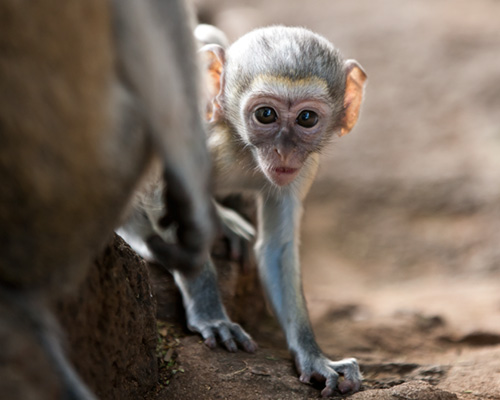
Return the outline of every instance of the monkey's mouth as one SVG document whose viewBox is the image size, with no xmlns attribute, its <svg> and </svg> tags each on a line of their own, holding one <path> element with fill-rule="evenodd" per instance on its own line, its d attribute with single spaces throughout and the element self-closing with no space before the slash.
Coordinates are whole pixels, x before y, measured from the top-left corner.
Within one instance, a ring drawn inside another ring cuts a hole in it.
<svg viewBox="0 0 500 400">
<path fill-rule="evenodd" d="M 280 167 L 277 168 L 276 167 L 274 171 L 279 174 L 295 174 L 298 170 L 298 168 Z"/>
<path fill-rule="evenodd" d="M 271 178 L 274 183 L 279 186 L 284 186 L 292 182 L 295 178 L 299 172 L 299 168 L 282 167 L 271 168 L 270 172 Z"/>
</svg>

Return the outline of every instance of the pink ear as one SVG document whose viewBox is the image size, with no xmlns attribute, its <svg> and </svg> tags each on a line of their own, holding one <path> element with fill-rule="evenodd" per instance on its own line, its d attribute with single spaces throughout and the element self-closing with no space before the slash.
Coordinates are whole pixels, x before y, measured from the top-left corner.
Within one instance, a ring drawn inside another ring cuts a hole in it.
<svg viewBox="0 0 500 400">
<path fill-rule="evenodd" d="M 225 50 L 219 45 L 210 44 L 202 47 L 199 51 L 203 58 L 204 64 L 204 71 L 206 75 L 207 102 L 206 119 L 211 122 L 215 122 L 220 118 L 221 108 L 221 102 L 224 84 L 223 73 L 225 62 Z"/>
<path fill-rule="evenodd" d="M 344 97 L 344 115 L 342 119 L 340 137 L 350 132 L 356 123 L 358 118 L 360 109 L 362 102 L 364 89 L 367 76 L 362 67 L 354 60 L 347 60 L 344 65 L 346 72 L 346 87 Z"/>
</svg>

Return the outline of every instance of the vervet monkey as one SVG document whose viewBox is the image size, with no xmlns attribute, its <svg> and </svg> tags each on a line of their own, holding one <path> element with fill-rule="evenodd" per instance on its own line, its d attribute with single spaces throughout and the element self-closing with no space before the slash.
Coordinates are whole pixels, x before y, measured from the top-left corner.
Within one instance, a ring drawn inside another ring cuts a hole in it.
<svg viewBox="0 0 500 400">
<path fill-rule="evenodd" d="M 159 164 L 166 183 L 166 193 L 158 200 L 177 226 L 177 245 L 171 247 L 173 254 L 186 260 L 186 267 L 194 267 L 206 258 L 212 235 L 212 207 L 208 187 L 210 166 L 199 105 L 197 58 L 187 10 L 181 0 L 83 0 L 66 2 L 42 0 L 28 4 L 14 0 L 5 0 L 0 3 L 0 180 L 0 332 L 10 345 L 17 340 L 31 340 L 50 366 L 48 373 L 58 378 L 58 393 L 30 392 L 37 393 L 35 398 L 95 399 L 74 371 L 65 356 L 56 333 L 57 327 L 48 306 L 49 300 L 76 286 L 86 274 L 88 265 L 110 238 L 114 228 L 118 225 L 141 178 L 154 163 Z M 31 356 L 15 352 L 16 347 L 6 345 L 0 352 L 0 391 L 8 399 L 31 399 L 23 389 L 36 384 L 10 361 Z"/>
<path fill-rule="evenodd" d="M 215 44 L 205 46 L 200 50 L 205 60 L 208 79 L 208 95 L 207 116 L 210 125 L 208 143 L 213 159 L 215 192 L 220 195 L 236 192 L 254 192 L 258 202 L 258 229 L 256 251 L 260 276 L 268 298 L 283 329 L 302 381 L 307 383 L 312 378 L 326 380 L 322 396 L 330 396 L 337 386 L 343 392 L 359 390 L 362 380 L 357 361 L 352 358 L 333 362 L 323 354 L 316 342 L 309 319 L 302 288 L 298 249 L 302 203 L 318 170 L 320 150 L 334 137 L 346 135 L 357 122 L 367 75 L 355 60 L 343 60 L 338 50 L 326 39 L 305 29 L 278 26 L 255 30 L 239 39 L 227 49 Z M 182 293 L 189 328 L 201 334 L 209 347 L 215 347 L 217 337 L 229 351 L 236 351 L 238 345 L 251 353 L 258 347 L 240 326 L 230 321 L 222 304 L 216 284 L 216 272 L 208 259 L 203 272 L 197 276 L 187 276 L 182 270 L 174 271 L 174 277 Z M 205 43 L 220 36 L 205 27 L 195 31 L 198 42 Z M 157 237 L 152 256 L 161 253 L 162 239 Z"/>
</svg>

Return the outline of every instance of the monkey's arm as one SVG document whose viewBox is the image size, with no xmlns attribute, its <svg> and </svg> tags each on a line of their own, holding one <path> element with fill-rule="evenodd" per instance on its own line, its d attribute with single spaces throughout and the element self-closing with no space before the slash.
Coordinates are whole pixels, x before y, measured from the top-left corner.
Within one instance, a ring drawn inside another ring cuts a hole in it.
<svg viewBox="0 0 500 400">
<path fill-rule="evenodd" d="M 170 221 L 178 224 L 177 234 L 180 247 L 189 256 L 194 264 L 201 265 L 206 256 L 212 236 L 212 208 L 208 188 L 210 164 L 205 142 L 205 131 L 199 110 L 198 75 L 197 63 L 193 36 L 188 21 L 189 17 L 182 1 L 176 0 L 165 2 L 157 0 L 116 0 L 112 2 L 114 35 L 117 49 L 117 64 L 122 82 L 136 100 L 138 108 L 142 114 L 153 148 L 163 163 L 163 176 L 167 183 L 166 200 Z"/>
<path fill-rule="evenodd" d="M 231 321 L 227 315 L 221 300 L 217 282 L 217 277 L 215 268 L 209 259 L 205 264 L 201 273 L 195 276 L 187 276 L 181 271 L 174 271 L 174 278 L 182 294 L 189 329 L 199 333 L 203 336 L 206 345 L 211 348 L 216 347 L 218 337 L 228 351 L 235 352 L 239 344 L 245 351 L 252 353 L 256 351 L 257 345 L 247 333 L 242 329 L 240 325 Z"/>
<path fill-rule="evenodd" d="M 232 322 L 229 318 L 222 303 L 217 283 L 216 271 L 211 261 L 207 258 L 200 272 L 194 274 L 182 265 L 178 265 L 179 259 L 171 259 L 171 249 L 173 237 L 171 229 L 161 232 L 153 221 L 157 221 L 157 215 L 164 211 L 157 195 L 158 191 L 153 190 L 144 193 L 143 201 L 136 201 L 127 219 L 117 232 L 121 236 L 125 239 L 133 249 L 147 260 L 157 262 L 173 273 L 176 282 L 182 294 L 189 329 L 200 333 L 209 347 L 216 347 L 218 337 L 229 351 L 236 351 L 238 345 L 250 352 L 254 352 L 258 347 L 246 332 L 237 324 Z M 216 203 L 216 211 L 225 232 L 229 232 L 232 237 L 248 241 L 255 235 L 253 227 L 235 212 Z"/>
<path fill-rule="evenodd" d="M 339 384 L 339 389 L 343 392 L 359 389 L 361 382 L 361 375 L 355 359 L 347 359 L 336 362 L 329 360 L 322 352 L 316 342 L 309 319 L 302 287 L 298 248 L 299 242 L 300 219 L 302 212 L 301 202 L 294 194 L 290 193 L 276 197 L 271 194 L 259 199 L 259 225 L 258 240 L 256 248 L 261 279 L 275 313 L 285 333 L 289 349 L 295 357 L 296 366 L 300 373 L 300 381 L 309 382 L 311 378 L 326 379 L 326 386 L 322 392 L 322 396 L 330 396 L 337 385 L 339 376 L 344 375 L 344 381 Z"/>
</svg>

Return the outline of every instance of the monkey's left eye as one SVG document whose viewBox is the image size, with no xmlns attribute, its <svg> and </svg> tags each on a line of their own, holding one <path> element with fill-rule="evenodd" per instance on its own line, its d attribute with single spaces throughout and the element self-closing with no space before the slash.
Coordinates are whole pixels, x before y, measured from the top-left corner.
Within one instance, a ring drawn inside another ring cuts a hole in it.
<svg viewBox="0 0 500 400">
<path fill-rule="evenodd" d="M 315 126 L 318 122 L 318 116 L 315 112 L 307 110 L 303 110 L 298 116 L 296 120 L 297 124 L 298 124 L 303 127 L 309 128 Z"/>
<path fill-rule="evenodd" d="M 273 108 L 267 107 L 261 107 L 255 111 L 255 116 L 258 121 L 263 124 L 270 124 L 276 121 L 277 120 L 277 116 L 276 112 Z"/>
</svg>

